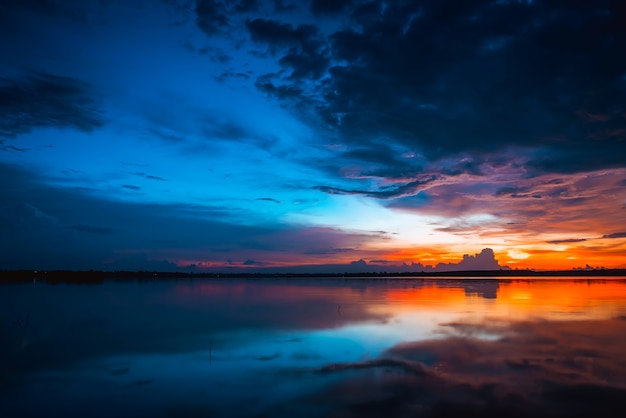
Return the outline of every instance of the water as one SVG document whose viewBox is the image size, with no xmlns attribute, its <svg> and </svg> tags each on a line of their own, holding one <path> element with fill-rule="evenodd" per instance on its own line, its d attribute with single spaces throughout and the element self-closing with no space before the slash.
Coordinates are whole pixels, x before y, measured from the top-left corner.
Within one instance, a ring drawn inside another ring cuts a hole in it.
<svg viewBox="0 0 626 418">
<path fill-rule="evenodd" d="M 458 416 L 626 416 L 626 281 L 615 279 L 587 280 L 573 279 L 549 280 L 340 280 L 210 280 L 108 281 L 100 285 L 51 285 L 39 283 L 0 285 L 0 417 L 141 417 L 279 417 Z"/>
</svg>

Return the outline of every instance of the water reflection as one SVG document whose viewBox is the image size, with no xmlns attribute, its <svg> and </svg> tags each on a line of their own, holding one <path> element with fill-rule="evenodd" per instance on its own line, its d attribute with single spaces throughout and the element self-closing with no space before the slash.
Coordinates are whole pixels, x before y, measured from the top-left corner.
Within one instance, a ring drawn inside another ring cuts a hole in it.
<svg viewBox="0 0 626 418">
<path fill-rule="evenodd" d="M 591 281 L 579 280 L 454 280 L 316 280 L 106 282 L 98 286 L 54 285 L 5 285 L 0 288 L 0 416 L 164 416 L 453 416 L 458 414 L 492 416 L 622 416 L 626 403 L 626 282 L 618 280 Z"/>
</svg>

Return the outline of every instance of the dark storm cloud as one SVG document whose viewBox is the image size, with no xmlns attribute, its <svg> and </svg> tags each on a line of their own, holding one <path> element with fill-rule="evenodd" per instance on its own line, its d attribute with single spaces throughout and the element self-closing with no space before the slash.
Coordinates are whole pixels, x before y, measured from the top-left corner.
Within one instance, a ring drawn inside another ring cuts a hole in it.
<svg viewBox="0 0 626 418">
<path fill-rule="evenodd" d="M 619 232 L 615 233 L 609 234 L 603 236 L 603 238 L 626 238 L 626 232 Z"/>
<path fill-rule="evenodd" d="M 275 20 L 258 18 L 246 21 L 246 25 L 253 41 L 267 44 L 273 52 L 281 48 L 283 55 L 277 60 L 282 67 L 292 70 L 288 78 L 295 80 L 302 79 L 319 79 L 327 68 L 330 62 L 330 58 L 327 44 L 317 28 L 313 25 L 303 24 L 296 26 L 286 23 L 282 23 Z"/>
<path fill-rule="evenodd" d="M 223 3 L 215 0 L 196 0 L 195 8 L 196 18 L 196 22 L 199 28 L 204 31 L 208 35 L 213 35 L 221 31 L 228 26 L 230 20 L 228 16 L 228 12 Z"/>
<path fill-rule="evenodd" d="M 304 99 L 303 95 L 304 91 L 303 89 L 294 85 L 279 85 L 275 84 L 271 76 L 260 76 L 255 83 L 255 87 L 270 96 L 276 97 L 281 100 L 286 101 L 293 101 L 296 105 Z"/>
<path fill-rule="evenodd" d="M 626 56 L 619 53 L 626 44 L 624 8 L 608 0 L 598 2 L 516 1 L 478 1 L 458 3 L 425 0 L 417 2 L 366 3 L 314 1 L 311 10 L 330 13 L 345 9 L 350 15 L 350 23 L 324 38 L 316 37 L 315 60 L 295 59 L 293 52 L 281 53 L 277 59 L 282 65 L 293 69 L 293 78 L 277 74 L 264 75 L 257 84 L 258 89 L 319 115 L 331 135 L 337 135 L 346 145 L 357 147 L 384 139 L 423 153 L 432 160 L 467 152 L 482 155 L 519 146 L 522 150 L 541 149 L 526 156 L 529 177 L 544 172 L 567 173 L 613 167 L 623 167 L 626 150 L 626 112 L 622 98 L 626 93 Z M 300 49 L 316 34 L 313 27 L 292 26 L 274 21 L 257 19 L 247 23 L 252 39 L 275 45 Z M 327 62 L 325 50 L 328 46 L 333 60 L 320 82 L 316 83 Z"/>
<path fill-rule="evenodd" d="M 73 128 L 86 132 L 90 132 L 100 127 L 104 124 L 102 113 L 89 85 L 77 79 L 44 73 L 35 73 L 21 79 L 0 79 L 0 136 L 13 137 L 30 132 L 34 129 L 47 127 L 62 128 Z"/>
<path fill-rule="evenodd" d="M 258 18 L 253 20 L 246 21 L 247 28 L 253 40 L 259 42 L 263 42 L 276 47 L 280 47 L 307 44 L 312 36 L 318 34 L 317 28 L 312 25 L 299 25 L 294 28 L 290 23 L 282 23 L 275 20 Z"/>
<path fill-rule="evenodd" d="M 295 5 L 288 1 L 282 0 L 273 0 L 273 8 L 276 13 L 282 13 L 295 11 L 297 7 Z"/>
<path fill-rule="evenodd" d="M 195 13 L 196 21 L 197 26 L 207 35 L 212 36 L 222 33 L 229 28 L 243 19 L 244 16 L 259 12 L 262 3 L 257 0 L 240 0 L 236 1 L 220 0 L 195 0 L 195 4 L 191 7 Z M 189 9 L 189 4 L 187 6 L 182 9 Z M 278 8 L 282 5 L 278 3 Z"/>
<path fill-rule="evenodd" d="M 341 157 L 342 160 L 349 159 L 375 163 L 379 162 L 388 165 L 399 165 L 403 163 L 398 157 L 396 152 L 386 144 L 376 144 L 376 146 L 361 147 L 353 149 L 342 154 Z"/>
<path fill-rule="evenodd" d="M 354 2 L 351 0 L 312 0 L 310 8 L 312 13 L 320 15 L 329 14 L 336 14 L 343 11 Z"/>
<path fill-rule="evenodd" d="M 253 12 L 258 11 L 259 7 L 259 3 L 258 0 L 239 0 L 234 7 L 234 9 L 238 12 Z"/>
</svg>

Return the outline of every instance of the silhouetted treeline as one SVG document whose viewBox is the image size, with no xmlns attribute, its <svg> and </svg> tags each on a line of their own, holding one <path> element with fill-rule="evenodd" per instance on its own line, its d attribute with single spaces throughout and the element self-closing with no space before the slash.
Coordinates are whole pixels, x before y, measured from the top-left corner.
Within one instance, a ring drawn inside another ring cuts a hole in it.
<svg viewBox="0 0 626 418">
<path fill-rule="evenodd" d="M 314 273 L 209 273 L 175 272 L 137 271 L 83 271 L 61 270 L 45 271 L 23 270 L 0 270 L 0 282 L 13 282 L 40 281 L 52 284 L 60 283 L 99 284 L 107 280 L 162 280 L 166 279 L 189 280 L 205 278 L 212 279 L 236 279 L 240 278 L 253 279 L 282 278 L 286 279 L 309 278 L 408 278 L 435 278 L 458 277 L 481 278 L 536 277 L 595 277 L 626 276 L 626 269 L 598 269 L 594 270 L 567 270 L 545 271 L 521 270 L 458 271 L 446 272 L 403 272 L 399 273 L 383 272 L 343 273 L 324 274 Z"/>
<path fill-rule="evenodd" d="M 49 284 L 64 283 L 93 284 L 101 284 L 108 277 L 107 272 L 90 270 L 91 271 L 75 271 L 55 270 L 51 271 L 17 270 L 2 270 L 0 273 L 0 281 L 5 282 L 44 281 Z"/>
</svg>

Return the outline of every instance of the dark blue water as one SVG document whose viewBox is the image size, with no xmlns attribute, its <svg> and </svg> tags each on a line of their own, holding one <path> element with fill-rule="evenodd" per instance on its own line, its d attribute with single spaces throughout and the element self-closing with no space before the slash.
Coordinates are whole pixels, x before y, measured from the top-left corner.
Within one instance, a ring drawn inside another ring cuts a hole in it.
<svg viewBox="0 0 626 418">
<path fill-rule="evenodd" d="M 39 283 L 0 285 L 0 417 L 199 417 L 538 416 L 626 416 L 626 281 L 559 280 L 540 281 L 454 280 L 265 280 L 219 281 L 215 280 L 106 282 L 99 285 L 51 285 Z"/>
</svg>

